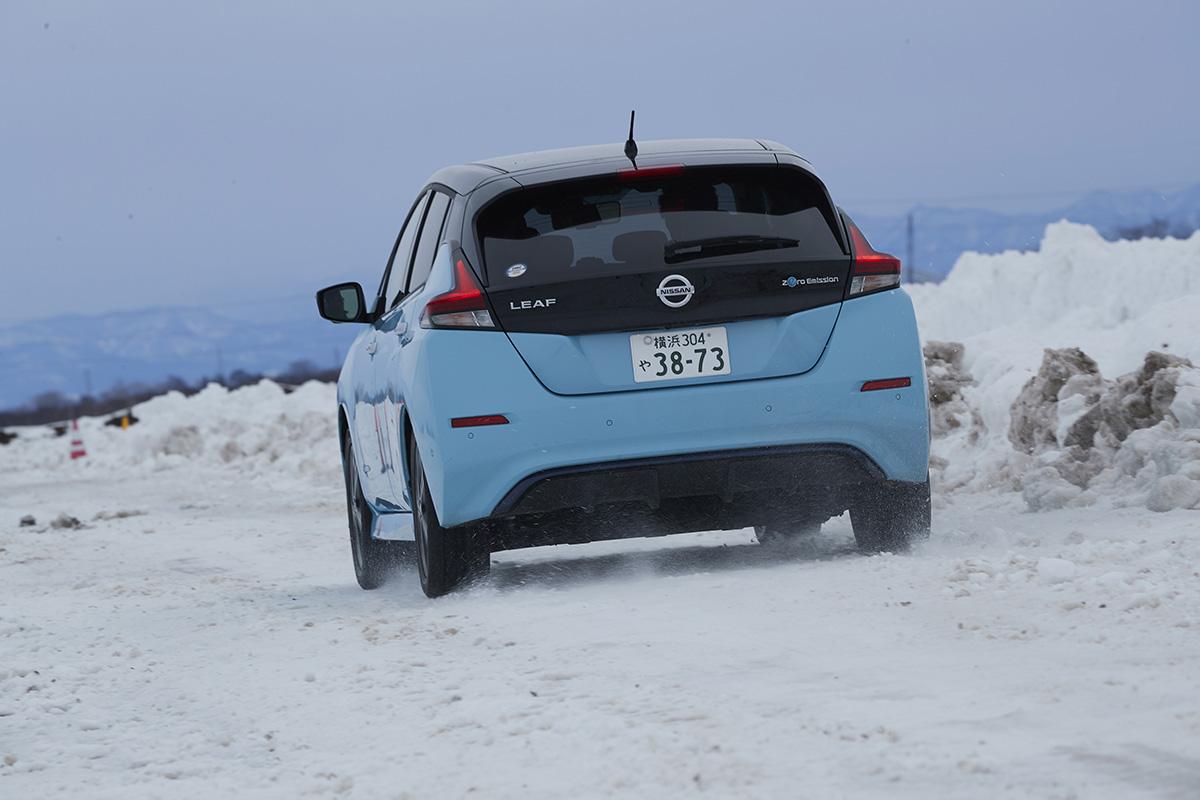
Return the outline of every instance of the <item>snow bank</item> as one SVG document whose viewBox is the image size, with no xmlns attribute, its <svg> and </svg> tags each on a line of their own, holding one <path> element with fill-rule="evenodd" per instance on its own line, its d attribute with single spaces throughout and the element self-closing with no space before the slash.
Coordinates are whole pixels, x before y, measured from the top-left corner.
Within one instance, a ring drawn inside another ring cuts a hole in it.
<svg viewBox="0 0 1200 800">
<path fill-rule="evenodd" d="M 983 388 L 969 393 L 989 431 L 1007 431 L 1010 403 L 1038 369 L 1044 348 L 1081 348 L 1108 375 L 1123 375 L 1139 368 L 1146 353 L 1153 349 L 1200 361 L 1200 232 L 1185 240 L 1172 239 L 1107 242 L 1090 226 L 1061 222 L 1048 226 L 1039 251 L 989 254 L 964 253 L 943 283 L 907 286 L 915 302 L 921 334 L 928 340 L 957 341 L 965 346 L 964 367 Z"/>
<path fill-rule="evenodd" d="M 964 254 L 943 284 L 911 286 L 925 346 L 932 401 L 933 452 L 931 466 L 938 492 L 1020 492 L 1033 510 L 1089 504 L 1136 505 L 1158 510 L 1200 507 L 1200 371 L 1190 364 L 1200 364 L 1200 232 L 1187 240 L 1105 241 L 1090 227 L 1063 222 L 1048 226 L 1040 251 L 992 255 Z M 192 398 L 170 393 L 134 408 L 142 422 L 123 432 L 96 419 L 80 421 L 88 458 L 72 463 L 67 438 L 53 438 L 46 428 L 22 429 L 20 438 L 0 450 L 0 472 L 43 471 L 59 475 L 109 470 L 115 474 L 197 465 L 237 471 L 250 480 L 300 480 L 339 485 L 334 386 L 310 383 L 287 395 L 279 385 L 265 382 L 231 392 L 213 384 Z"/>
<path fill-rule="evenodd" d="M 69 457 L 69 436 L 56 437 L 45 427 L 19 429 L 20 436 L 0 452 L 0 472 L 23 471 L 53 471 L 58 475 L 94 472 L 135 473 L 186 466 L 215 466 L 257 476 L 340 481 L 336 433 L 335 386 L 311 381 L 288 393 L 274 382 L 266 381 L 231 391 L 214 383 L 189 398 L 174 391 L 133 407 L 138 423 L 125 430 L 104 424 L 105 418 L 83 418 L 78 423 L 88 457 L 72 462 Z"/>
<path fill-rule="evenodd" d="M 1142 505 L 1155 510 L 1200 507 L 1200 371 L 1191 365 L 1200 362 L 1200 233 L 1186 240 L 1105 241 L 1091 227 L 1063 222 L 1048 226 L 1040 251 L 994 255 L 964 254 L 943 284 L 910 286 L 924 338 L 933 402 L 933 473 L 942 491 L 1021 491 L 1032 510 L 1105 502 L 1117 505 Z"/>
<path fill-rule="evenodd" d="M 1163 350 L 1200 362 L 1200 342 L 1197 303 L 1200 298 L 1200 231 L 1186 240 L 1160 239 L 1108 242 L 1090 226 L 1060 221 L 1047 227 L 1039 251 L 988 254 L 964 253 L 943 283 L 906 286 L 915 301 L 923 337 L 964 342 L 972 352 L 966 364 L 980 379 L 996 378 L 986 367 L 1013 364 L 1033 373 L 1045 348 L 1078 347 L 1095 359 L 1103 373 L 1117 375 L 1138 369 L 1147 350 Z"/>
</svg>

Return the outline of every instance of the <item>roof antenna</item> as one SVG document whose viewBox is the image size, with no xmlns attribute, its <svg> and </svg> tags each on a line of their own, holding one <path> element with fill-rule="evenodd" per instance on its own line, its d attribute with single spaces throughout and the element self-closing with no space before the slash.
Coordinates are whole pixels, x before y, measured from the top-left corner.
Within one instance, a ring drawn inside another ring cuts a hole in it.
<svg viewBox="0 0 1200 800">
<path fill-rule="evenodd" d="M 624 146 L 624 154 L 631 162 L 635 170 L 637 169 L 636 160 L 638 153 L 638 148 L 634 138 L 634 125 L 635 111 L 631 109 L 629 136 Z"/>
</svg>

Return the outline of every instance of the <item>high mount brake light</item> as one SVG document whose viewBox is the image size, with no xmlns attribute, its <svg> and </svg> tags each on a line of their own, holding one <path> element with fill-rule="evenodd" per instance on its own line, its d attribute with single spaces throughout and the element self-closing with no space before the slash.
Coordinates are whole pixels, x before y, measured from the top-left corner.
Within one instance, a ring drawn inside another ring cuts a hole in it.
<svg viewBox="0 0 1200 800">
<path fill-rule="evenodd" d="M 427 302 L 420 323 L 422 328 L 453 328 L 466 329 L 491 328 L 495 327 L 482 289 L 462 255 L 457 253 L 454 258 L 454 284 L 450 291 L 436 296 Z"/>
<path fill-rule="evenodd" d="M 617 171 L 618 179 L 627 181 L 659 178 L 681 174 L 684 170 L 684 165 L 666 165 L 660 166 L 637 168 L 622 168 Z"/>
<path fill-rule="evenodd" d="M 846 221 L 853 248 L 854 262 L 848 296 L 853 297 L 873 292 L 895 288 L 900 285 L 901 263 L 895 256 L 877 251 L 870 245 L 865 236 L 853 221 L 847 218 Z"/>
</svg>

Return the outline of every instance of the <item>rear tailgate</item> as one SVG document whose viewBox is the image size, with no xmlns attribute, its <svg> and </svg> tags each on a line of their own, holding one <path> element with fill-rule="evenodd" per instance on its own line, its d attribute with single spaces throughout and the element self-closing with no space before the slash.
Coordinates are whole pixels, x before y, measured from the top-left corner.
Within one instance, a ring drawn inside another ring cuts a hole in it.
<svg viewBox="0 0 1200 800">
<path fill-rule="evenodd" d="M 833 331 L 851 264 L 829 197 L 816 177 L 796 165 L 653 166 L 519 188 L 499 196 L 480 211 L 474 224 L 489 296 L 498 321 L 537 378 L 552 391 L 569 394 L 645 389 L 698 382 L 753 379 L 796 374 L 812 369 Z"/>
</svg>

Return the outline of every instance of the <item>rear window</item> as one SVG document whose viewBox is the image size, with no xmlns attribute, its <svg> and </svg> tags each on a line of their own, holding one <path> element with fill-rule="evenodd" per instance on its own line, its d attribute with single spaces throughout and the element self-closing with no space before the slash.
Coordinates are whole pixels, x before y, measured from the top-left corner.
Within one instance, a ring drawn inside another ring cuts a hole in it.
<svg viewBox="0 0 1200 800">
<path fill-rule="evenodd" d="M 644 176 L 631 173 L 548 184 L 505 194 L 485 208 L 478 217 L 477 230 L 490 284 L 529 273 L 534 280 L 549 281 L 656 270 L 715 259 L 752 264 L 781 260 L 844 258 L 836 233 L 833 212 L 818 181 L 798 169 L 764 166 L 687 167 L 664 173 L 648 167 Z"/>
</svg>

